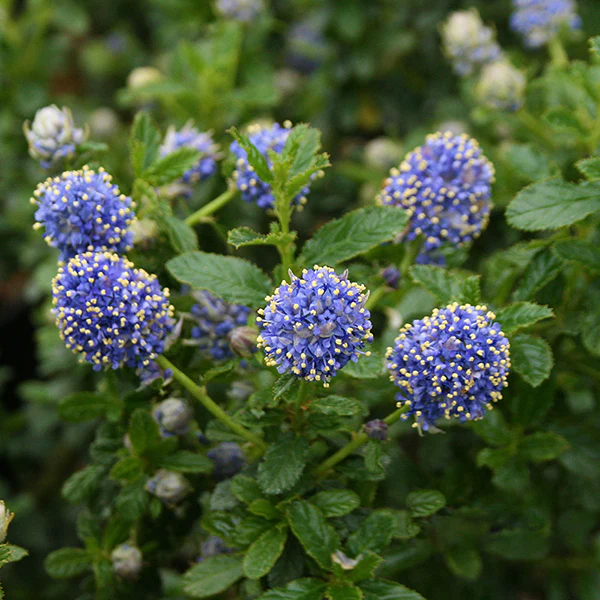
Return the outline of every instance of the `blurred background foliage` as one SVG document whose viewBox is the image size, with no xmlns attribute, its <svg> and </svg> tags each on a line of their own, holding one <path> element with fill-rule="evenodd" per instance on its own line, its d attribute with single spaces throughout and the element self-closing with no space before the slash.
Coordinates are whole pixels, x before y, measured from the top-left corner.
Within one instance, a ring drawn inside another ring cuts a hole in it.
<svg viewBox="0 0 600 600">
<path fill-rule="evenodd" d="M 18 515 L 11 527 L 11 542 L 29 548 L 30 558 L 3 571 L 3 582 L 13 600 L 74 598 L 73 582 L 51 580 L 41 567 L 44 557 L 54 548 L 77 544 L 75 530 L 76 509 L 61 497 L 61 486 L 68 476 L 86 463 L 86 449 L 94 435 L 94 424 L 63 424 L 57 416 L 56 403 L 69 392 L 92 388 L 91 371 L 75 367 L 76 361 L 63 346 L 48 315 L 48 283 L 56 268 L 56 258 L 31 228 L 33 210 L 28 198 L 45 173 L 28 155 L 21 124 L 50 102 L 71 107 L 77 123 L 89 123 L 94 140 L 107 142 L 111 150 L 97 157 L 126 193 L 134 178 L 126 155 L 129 124 L 138 108 L 147 108 L 162 128 L 193 119 L 201 130 L 211 129 L 223 149 L 231 142 L 225 129 L 261 119 L 305 121 L 320 129 L 333 166 L 322 180 L 314 183 L 308 206 L 295 220 L 303 240 L 322 223 L 357 205 L 371 203 L 390 165 L 365 157 L 365 144 L 383 135 L 398 143 L 398 159 L 443 123 L 459 123 L 478 139 L 499 171 L 494 197 L 498 214 L 529 178 L 518 172 L 507 151 L 502 117 L 493 121 L 478 113 L 440 50 L 439 25 L 450 11 L 475 5 L 486 22 L 495 23 L 500 43 L 516 63 L 535 76 L 546 61 L 545 51 L 527 52 L 508 28 L 510 0 L 273 0 L 267 13 L 251 26 L 219 20 L 208 0 L 0 0 L 0 321 L 2 341 L 0 380 L 3 400 L 0 409 L 0 495 Z M 486 562 L 486 576 L 473 584 L 456 578 L 421 539 L 387 559 L 390 577 L 402 570 L 404 581 L 426 594 L 447 582 L 445 598 L 600 599 L 599 579 L 582 564 L 550 565 L 539 571 L 522 562 Z M 562 511 L 556 532 L 558 547 L 578 552 L 598 525 L 593 513 L 600 510 L 600 444 L 589 431 L 578 430 L 579 448 L 563 456 L 564 471 L 554 464 L 537 484 L 536 496 L 558 495 L 574 509 Z M 455 498 L 467 497 L 490 473 L 461 458 L 470 453 L 471 437 L 436 436 L 420 447 L 416 437 L 407 442 L 412 459 L 397 451 L 381 500 L 401 497 L 416 486 L 439 485 Z M 487 233 L 475 243 L 468 262 L 475 271 L 484 267 L 500 274 L 520 263 L 518 253 L 489 259 L 494 251 L 518 241 L 521 235 L 493 217 Z M 203 225 L 199 230 L 203 250 L 227 251 L 221 232 L 245 224 L 264 232 L 268 220 L 257 207 L 236 201 L 221 212 L 218 227 Z M 566 435 L 578 420 L 587 418 L 598 401 L 583 374 L 570 376 L 560 407 L 554 407 L 557 429 Z M 438 519 L 439 543 L 481 535 L 477 505 Z M 588 59 L 587 37 L 599 32 L 600 3 L 596 0 L 579 0 L 584 32 L 568 50 L 573 58 Z M 556 387 L 566 383 L 560 377 L 523 393 L 529 406 L 536 405 L 532 421 L 544 419 Z M 194 209 L 217 194 L 232 167 L 225 162 L 222 175 L 196 187 L 188 206 Z M 527 512 L 511 516 L 542 528 L 549 522 L 548 505 L 532 503 Z M 499 410 L 486 419 L 487 441 L 505 426 Z M 372 390 L 373 405 L 393 392 L 377 383 Z M 454 571 L 478 567 L 457 552 Z M 247 254 L 268 267 L 276 257 L 256 251 Z M 587 573 L 573 584 L 561 569 Z M 531 556 L 538 556 L 537 539 L 523 539 L 521 547 L 534 546 Z M 495 506 L 494 494 L 478 498 L 479 505 Z M 568 473 L 588 473 L 583 479 Z"/>
</svg>

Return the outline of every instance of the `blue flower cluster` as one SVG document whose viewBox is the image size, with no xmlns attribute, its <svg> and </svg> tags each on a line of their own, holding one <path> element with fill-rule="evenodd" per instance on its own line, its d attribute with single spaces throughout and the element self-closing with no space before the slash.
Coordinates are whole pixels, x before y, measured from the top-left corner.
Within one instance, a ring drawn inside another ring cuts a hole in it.
<svg viewBox="0 0 600 600">
<path fill-rule="evenodd" d="M 450 60 L 457 75 L 462 76 L 469 76 L 485 65 L 501 59 L 502 51 L 495 38 L 495 31 L 489 27 L 485 26 L 477 10 L 454 11 L 443 25 L 441 30 L 444 52 Z"/>
<path fill-rule="evenodd" d="M 192 294 L 197 303 L 193 305 L 188 317 L 194 320 L 195 324 L 191 331 L 192 340 L 187 340 L 186 344 L 198 346 L 200 350 L 208 354 L 215 360 L 224 360 L 234 357 L 231 345 L 231 335 L 235 329 L 246 325 L 251 311 L 248 307 L 236 304 L 230 304 L 207 291 L 201 290 Z"/>
<path fill-rule="evenodd" d="M 388 348 L 386 356 L 390 378 L 402 391 L 397 394 L 398 407 L 408 406 L 409 410 L 403 416 L 404 420 L 414 415 L 416 421 L 414 426 L 427 430 L 440 418 L 457 418 L 461 422 L 479 419 L 502 397 L 502 390 L 507 384 L 507 377 L 510 366 L 509 343 L 499 324 L 494 322 L 495 315 L 484 306 L 461 305 L 454 303 L 442 309 L 435 309 L 430 317 L 425 317 L 401 328 L 393 348 Z"/>
<path fill-rule="evenodd" d="M 257 319 L 262 331 L 258 339 L 259 347 L 264 348 L 267 366 L 276 366 L 279 373 L 289 372 L 308 381 L 323 381 L 326 386 L 328 380 L 350 361 L 356 362 L 366 343 L 372 342 L 370 314 L 365 305 L 369 294 L 364 294 L 364 286 L 348 281 L 347 272 L 338 276 L 332 268 L 315 266 L 311 270 L 303 270 L 301 277 L 297 277 L 290 272 L 291 283 L 283 281 L 272 296 L 266 298 L 267 306 L 259 311 L 260 315 Z"/>
<path fill-rule="evenodd" d="M 203 154 L 195 165 L 184 173 L 182 177 L 182 183 L 190 185 L 206 179 L 213 175 L 216 172 L 217 166 L 216 162 L 218 147 L 214 142 L 209 132 L 199 132 L 191 123 L 187 123 L 182 129 L 178 131 L 172 126 L 168 129 L 163 143 L 160 149 L 161 156 L 166 156 L 181 148 L 192 148 L 197 150 Z"/>
<path fill-rule="evenodd" d="M 58 248 L 61 252 L 61 260 L 67 260 L 80 252 L 105 250 L 121 253 L 131 248 L 134 234 L 128 230 L 135 217 L 132 211 L 134 204 L 130 198 L 120 193 L 119 189 L 112 181 L 112 177 L 101 168 L 96 172 L 86 166 L 81 170 L 64 172 L 60 177 L 48 178 L 45 182 L 38 184 L 31 202 L 39 207 L 35 214 L 34 229 L 45 228 L 44 238 L 50 246 Z"/>
<path fill-rule="evenodd" d="M 248 22 L 252 21 L 264 11 L 264 4 L 263 0 L 217 0 L 215 6 L 217 11 L 222 17 L 235 20 L 242 22 Z"/>
<path fill-rule="evenodd" d="M 236 158 L 236 168 L 233 174 L 234 179 L 243 199 L 247 202 L 256 204 L 263 209 L 269 209 L 274 207 L 275 199 L 270 185 L 262 181 L 257 175 L 252 166 L 248 163 L 246 151 L 235 141 L 230 145 L 230 150 Z M 264 127 L 258 124 L 254 124 L 248 128 L 248 137 L 265 158 L 271 167 L 271 161 L 268 155 L 269 150 L 279 154 L 283 151 L 292 126 L 290 122 L 286 121 L 283 127 L 276 123 L 269 127 Z M 310 191 L 307 185 L 294 199 L 294 204 L 303 205 L 307 202 L 306 196 Z"/>
<path fill-rule="evenodd" d="M 411 242 L 418 236 L 424 236 L 424 244 L 417 262 L 435 262 L 435 253 L 445 242 L 458 246 L 477 237 L 487 225 L 491 208 L 491 187 L 494 180 L 494 169 L 492 164 L 482 153 L 477 141 L 464 134 L 456 136 L 449 132 L 440 132 L 427 136 L 426 143 L 409 153 L 398 169 L 392 169 L 378 198 L 380 203 L 405 208 L 411 217 L 405 238 Z"/>
<path fill-rule="evenodd" d="M 532 49 L 545 45 L 557 35 L 564 26 L 573 30 L 581 28 L 582 21 L 578 13 L 575 0 L 513 0 L 513 5 L 515 9 L 510 18 L 510 25 L 513 30 L 524 36 L 525 44 Z"/>
<path fill-rule="evenodd" d="M 125 365 L 143 370 L 153 363 L 153 359 L 163 352 L 165 339 L 174 327 L 173 308 L 168 301 L 169 289 L 162 289 L 156 277 L 134 267 L 130 261 L 110 252 L 88 252 L 74 257 L 64 266 L 60 267 L 52 285 L 54 312 L 58 329 L 68 348 L 93 365 L 94 370 L 105 368 L 117 369 Z"/>
</svg>

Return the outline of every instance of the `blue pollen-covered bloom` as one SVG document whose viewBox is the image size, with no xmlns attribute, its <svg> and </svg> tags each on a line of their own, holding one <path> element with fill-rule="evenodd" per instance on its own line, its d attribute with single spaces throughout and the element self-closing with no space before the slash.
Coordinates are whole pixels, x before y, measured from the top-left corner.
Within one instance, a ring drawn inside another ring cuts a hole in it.
<svg viewBox="0 0 600 600">
<path fill-rule="evenodd" d="M 348 281 L 346 272 L 338 276 L 332 268 L 315 265 L 313 269 L 303 270 L 301 277 L 297 277 L 290 271 L 290 283 L 283 281 L 273 294 L 266 298 L 267 306 L 257 312 L 261 315 L 257 320 L 261 328 L 261 334 L 258 338 L 258 346 L 264 348 L 267 366 L 276 366 L 279 373 L 289 372 L 308 381 L 323 381 L 326 386 L 329 379 L 350 361 L 356 362 L 366 343 L 372 342 L 370 314 L 365 307 L 368 296 L 363 285 Z"/>
<path fill-rule="evenodd" d="M 383 204 L 397 206 L 406 210 L 411 217 L 405 237 L 409 242 L 422 235 L 424 240 L 419 262 L 435 262 L 435 251 L 445 243 L 459 246 L 479 236 L 488 223 L 491 206 L 491 187 L 494 180 L 494 166 L 483 154 L 477 141 L 465 134 L 455 135 L 449 132 L 428 135 L 425 144 L 410 152 L 398 168 L 391 170 L 388 178 L 384 182 L 378 201 Z"/>
<path fill-rule="evenodd" d="M 457 75 L 462 76 L 468 76 L 472 74 L 484 65 L 498 60 L 502 55 L 502 51 L 495 38 L 495 31 L 489 27 L 485 26 L 477 10 L 473 9 L 453 12 L 442 26 L 441 31 L 444 52 L 451 62 Z"/>
<path fill-rule="evenodd" d="M 190 185 L 206 179 L 213 175 L 217 171 L 216 157 L 217 159 L 218 146 L 214 143 L 210 133 L 206 132 L 199 132 L 191 123 L 187 123 L 181 130 L 177 131 L 173 126 L 169 127 L 163 143 L 160 149 L 161 156 L 166 156 L 181 148 L 192 148 L 197 150 L 202 153 L 201 157 L 196 164 L 185 172 L 181 179 L 182 183 Z"/>
<path fill-rule="evenodd" d="M 169 302 L 169 290 L 161 288 L 156 276 L 135 268 L 131 262 L 113 253 L 105 252 L 96 253 L 88 252 L 74 257 L 65 266 L 61 266 L 52 284 L 53 310 L 61 337 L 69 349 L 80 356 L 80 360 L 90 362 L 95 370 L 130 366 L 142 371 L 154 363 L 154 359 L 163 352 L 166 337 L 174 328 L 173 309 Z"/>
<path fill-rule="evenodd" d="M 241 447 L 236 442 L 222 442 L 207 453 L 208 457 L 214 462 L 214 475 L 217 480 L 223 480 L 231 478 L 239 472 L 246 464 L 246 457 Z"/>
<path fill-rule="evenodd" d="M 35 214 L 34 229 L 45 228 L 44 239 L 52 247 L 58 248 L 61 252 L 61 260 L 67 260 L 81 252 L 102 250 L 121 253 L 132 248 L 133 234 L 129 229 L 135 217 L 132 211 L 134 204 L 130 198 L 120 193 L 119 189 L 112 181 L 112 177 L 101 168 L 96 172 L 85 166 L 80 170 L 63 172 L 61 176 L 48 178 L 45 182 L 38 184 L 31 202 L 39 207 Z"/>
<path fill-rule="evenodd" d="M 572 0 L 513 0 L 514 11 L 510 18 L 510 28 L 524 36 L 525 45 L 531 48 L 535 48 L 545 45 L 557 35 L 562 28 L 579 29 L 583 23 L 577 12 L 576 2 Z"/>
<path fill-rule="evenodd" d="M 484 306 L 461 305 L 454 303 L 444 308 L 434 310 L 431 316 L 416 320 L 401 328 L 392 348 L 388 348 L 386 356 L 390 378 L 401 390 L 396 397 L 398 407 L 409 406 L 408 410 L 401 418 L 415 417 L 415 426 L 427 431 L 440 418 L 457 418 L 461 422 L 480 419 L 502 396 L 502 390 L 507 384 L 507 377 L 510 367 L 509 343 L 499 324 L 494 322 L 495 315 Z"/>
<path fill-rule="evenodd" d="M 247 202 L 256 204 L 263 209 L 273 208 L 275 200 L 271 186 L 260 179 L 253 168 L 248 162 L 246 152 L 235 140 L 229 148 L 236 158 L 236 168 L 232 175 L 243 199 Z M 268 128 L 258 124 L 251 125 L 248 129 L 248 137 L 265 158 L 271 167 L 271 161 L 268 155 L 268 149 L 280 155 L 284 148 L 292 127 L 290 122 L 286 121 L 283 127 L 276 122 Z M 294 199 L 295 204 L 303 206 L 307 202 L 306 195 L 310 192 L 309 187 L 305 186 Z"/>
<path fill-rule="evenodd" d="M 192 339 L 184 342 L 188 345 L 195 345 L 202 351 L 208 354 L 215 360 L 225 360 L 234 356 L 231 344 L 231 335 L 236 328 L 245 326 L 251 311 L 248 307 L 236 304 L 230 304 L 207 291 L 201 290 L 192 294 L 197 303 L 193 305 L 188 316 L 196 323 L 191 332 Z"/>
</svg>

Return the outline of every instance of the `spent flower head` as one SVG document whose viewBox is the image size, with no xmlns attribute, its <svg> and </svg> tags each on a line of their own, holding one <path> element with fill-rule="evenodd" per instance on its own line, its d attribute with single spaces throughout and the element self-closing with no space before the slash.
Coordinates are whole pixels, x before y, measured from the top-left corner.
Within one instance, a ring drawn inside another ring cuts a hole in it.
<svg viewBox="0 0 600 600">
<path fill-rule="evenodd" d="M 128 366 L 143 370 L 154 364 L 154 359 L 163 352 L 166 337 L 174 328 L 173 309 L 169 302 L 169 290 L 161 287 L 156 277 L 134 267 L 133 263 L 115 254 L 107 252 L 88 252 L 74 257 L 64 266 L 60 267 L 52 287 L 54 312 L 61 337 L 67 346 L 84 361 L 90 362 L 95 370 Z"/>
<path fill-rule="evenodd" d="M 526 83 L 526 76 L 508 61 L 500 61 L 486 66 L 483 70 L 475 89 L 476 96 L 479 101 L 490 108 L 497 110 L 514 112 L 523 106 Z"/>
<path fill-rule="evenodd" d="M 60 249 L 62 260 L 67 260 L 80 253 L 88 251 L 108 251 L 122 253 L 132 248 L 133 234 L 130 229 L 135 217 L 133 210 L 134 204 L 130 197 L 120 193 L 119 189 L 112 181 L 112 177 L 102 168 L 94 171 L 85 166 L 80 170 L 63 172 L 60 176 L 49 178 L 38 185 L 31 200 L 38 208 L 35 214 L 35 229 L 44 228 L 44 239 L 50 246 Z"/>
<path fill-rule="evenodd" d="M 525 45 L 531 48 L 535 48 L 545 45 L 558 35 L 563 28 L 574 30 L 581 28 L 582 21 L 577 12 L 577 6 L 575 0 L 513 0 L 514 10 L 510 18 L 511 29 L 519 33 L 524 37 Z"/>
<path fill-rule="evenodd" d="M 414 321 L 401 328 L 393 346 L 387 350 L 387 367 L 390 373 L 390 378 L 401 390 L 396 397 L 398 407 L 409 407 L 403 418 L 415 417 L 415 426 L 427 431 L 440 418 L 456 418 L 461 422 L 480 419 L 502 396 L 502 389 L 506 386 L 510 363 L 509 343 L 499 324 L 494 321 L 495 315 L 484 306 L 461 305 L 454 303 L 442 309 L 435 309 L 431 315 Z"/>
<path fill-rule="evenodd" d="M 28 120 L 24 124 L 23 128 L 28 143 L 30 156 L 39 161 L 43 168 L 47 169 L 60 163 L 64 160 L 75 156 L 77 146 L 83 143 L 88 138 L 88 128 L 76 128 L 70 108 L 65 107 L 61 109 L 54 105 L 50 105 L 38 110 L 31 125 Z"/>
<path fill-rule="evenodd" d="M 461 76 L 470 76 L 484 65 L 498 60 L 502 55 L 502 51 L 495 38 L 495 32 L 492 28 L 485 26 L 477 10 L 472 9 L 453 12 L 442 26 L 441 31 L 444 52 L 452 63 L 455 72 Z"/>
<path fill-rule="evenodd" d="M 267 306 L 259 311 L 260 316 L 257 320 L 261 328 L 261 334 L 258 339 L 259 346 L 264 349 L 267 365 L 276 366 L 279 373 L 290 373 L 309 381 L 321 381 L 325 383 L 350 361 L 356 362 L 363 351 L 365 344 L 372 342 L 370 314 L 365 307 L 368 296 L 363 285 L 348 281 L 347 271 L 339 276 L 331 267 L 322 267 L 315 265 L 313 269 L 304 270 L 299 278 L 289 271 L 290 282 L 283 281 L 271 296 L 267 297 Z"/>
<path fill-rule="evenodd" d="M 424 243 L 418 262 L 435 262 L 435 252 L 445 243 L 459 246 L 477 237 L 487 225 L 491 208 L 491 187 L 494 180 L 494 169 L 492 164 L 483 154 L 477 141 L 465 134 L 459 135 L 438 132 L 427 137 L 425 144 L 410 152 L 397 169 L 392 169 L 378 198 L 381 204 L 397 206 L 406 210 L 411 216 L 405 238 L 409 242 L 423 235 Z"/>
<path fill-rule="evenodd" d="M 247 160 L 247 152 L 235 141 L 230 145 L 230 150 L 236 158 L 236 168 L 232 175 L 243 199 L 247 202 L 256 204 L 263 209 L 270 209 L 274 207 L 275 201 L 271 185 L 261 180 Z M 269 151 L 281 154 L 292 129 L 292 124 L 287 120 L 282 127 L 278 122 L 268 126 L 254 124 L 247 128 L 248 138 L 265 158 L 270 167 L 272 162 L 269 156 Z M 294 199 L 294 203 L 301 206 L 307 203 L 306 195 L 310 192 L 309 186 L 305 186 Z"/>
</svg>

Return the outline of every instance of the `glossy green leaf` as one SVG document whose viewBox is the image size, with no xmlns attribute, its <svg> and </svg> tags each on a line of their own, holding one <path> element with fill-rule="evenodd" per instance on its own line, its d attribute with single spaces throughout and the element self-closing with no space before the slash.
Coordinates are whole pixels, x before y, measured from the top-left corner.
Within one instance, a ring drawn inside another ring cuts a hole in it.
<svg viewBox="0 0 600 600">
<path fill-rule="evenodd" d="M 524 272 L 519 285 L 513 294 L 513 300 L 518 301 L 522 301 L 531 300 L 535 298 L 536 293 L 553 280 L 561 273 L 564 267 L 564 261 L 560 257 L 549 250 L 543 250 L 535 256 L 527 266 Z"/>
<path fill-rule="evenodd" d="M 214 467 L 214 463 L 207 457 L 200 453 L 184 450 L 179 450 L 176 452 L 160 458 L 157 462 L 157 466 L 173 471 L 184 473 L 211 473 Z"/>
<path fill-rule="evenodd" d="M 341 517 L 351 512 L 360 506 L 360 499 L 356 493 L 350 490 L 328 490 L 319 492 L 310 498 L 310 502 L 322 511 L 324 517 Z"/>
<path fill-rule="evenodd" d="M 521 530 L 517 529 L 515 530 L 506 530 L 493 534 L 489 537 L 485 547 L 488 552 L 495 554 L 510 560 L 537 560 L 544 557 L 548 551 L 548 541 L 542 533 L 535 531 Z"/>
<path fill-rule="evenodd" d="M 357 362 L 348 362 L 341 372 L 345 375 L 358 379 L 375 379 L 381 376 L 384 370 L 384 359 L 381 354 L 372 351 L 369 356 L 363 355 L 359 356 Z"/>
<path fill-rule="evenodd" d="M 382 579 L 372 579 L 360 583 L 359 586 L 362 590 L 364 594 L 364 600 L 425 600 L 423 596 L 417 592 L 398 583 Z"/>
<path fill-rule="evenodd" d="M 138 455 L 142 455 L 156 447 L 160 443 L 161 439 L 157 424 L 148 411 L 140 408 L 134 411 L 131 418 L 129 428 L 129 435 L 133 448 Z"/>
<path fill-rule="evenodd" d="M 588 180 L 600 179 L 600 157 L 592 157 L 590 158 L 583 159 L 575 163 L 577 167 L 582 174 L 585 175 Z"/>
<path fill-rule="evenodd" d="M 295 231 L 288 234 L 280 232 L 272 232 L 265 235 L 254 231 L 248 227 L 239 227 L 228 231 L 227 239 L 229 243 L 237 248 L 246 246 L 269 245 L 276 246 L 280 244 L 293 242 L 296 236 Z"/>
<path fill-rule="evenodd" d="M 183 221 L 174 216 L 170 215 L 161 221 L 166 231 L 169 242 L 174 251 L 179 254 L 186 252 L 190 252 L 198 249 L 198 240 L 194 229 Z"/>
<path fill-rule="evenodd" d="M 166 155 L 157 159 L 143 174 L 143 178 L 152 185 L 156 186 L 160 186 L 168 184 L 182 177 L 184 173 L 196 165 L 202 157 L 202 153 L 192 147 L 181 147 Z"/>
<path fill-rule="evenodd" d="M 287 537 L 287 528 L 276 526 L 265 532 L 252 543 L 245 555 L 243 563 L 243 569 L 244 575 L 250 579 L 258 579 L 264 576 L 271 570 L 275 563 L 282 554 Z"/>
<path fill-rule="evenodd" d="M 571 239 L 569 240 L 562 240 L 554 244 L 554 251 L 562 258 L 569 261 L 576 261 L 582 264 L 589 269 L 600 270 L 600 250 L 597 245 L 577 239 Z"/>
<path fill-rule="evenodd" d="M 266 159 L 258 149 L 250 140 L 248 136 L 239 132 L 235 128 L 231 128 L 229 132 L 246 152 L 249 165 L 255 170 L 259 178 L 264 182 L 269 184 L 274 181 L 274 176 Z"/>
<path fill-rule="evenodd" d="M 556 433 L 550 432 L 536 432 L 521 439 L 519 446 L 519 454 L 526 460 L 534 462 L 541 462 L 555 459 L 570 448 L 566 439 L 562 436 Z"/>
<path fill-rule="evenodd" d="M 534 387 L 539 386 L 549 375 L 553 366 L 553 358 L 551 349 L 546 341 L 538 337 L 527 334 L 516 334 L 511 340 L 511 345 L 510 349 L 511 357 L 511 362 L 513 370 L 519 373 L 528 383 Z"/>
<path fill-rule="evenodd" d="M 148 169 L 158 156 L 159 148 L 161 140 L 161 135 L 159 131 L 153 123 L 148 113 L 144 111 L 136 113 L 131 130 L 130 143 L 133 169 L 137 177 L 140 177 L 145 170 Z"/>
<path fill-rule="evenodd" d="M 119 406 L 117 401 L 107 396 L 104 396 L 90 392 L 78 392 L 62 398 L 58 406 L 58 412 L 61 418 L 67 421 L 74 422 L 80 422 L 93 419 L 98 417 L 102 417 Z"/>
<path fill-rule="evenodd" d="M 403 540 L 407 540 L 417 536 L 421 530 L 421 528 L 417 523 L 413 521 L 409 512 L 405 510 L 392 511 L 396 519 L 396 525 L 393 536 L 395 538 Z"/>
<path fill-rule="evenodd" d="M 377 510 L 372 512 L 350 536 L 347 541 L 347 547 L 354 557 L 363 552 L 368 551 L 379 553 L 389 545 L 394 535 L 396 528 L 396 518 L 391 511 L 381 510 Z"/>
<path fill-rule="evenodd" d="M 309 449 L 307 441 L 299 436 L 281 442 L 272 444 L 267 451 L 263 460 L 260 464 L 258 470 L 258 482 L 262 490 L 268 494 L 280 494 L 290 489 L 298 482 L 305 468 Z"/>
<path fill-rule="evenodd" d="M 323 600 L 324 591 L 326 587 L 326 583 L 321 580 L 310 578 L 302 578 L 292 581 L 284 587 L 270 590 L 260 596 L 258 600 Z"/>
<path fill-rule="evenodd" d="M 325 591 L 326 598 L 329 600 L 361 600 L 363 597 L 363 591 L 349 582 L 339 582 L 334 584 L 330 584 Z"/>
<path fill-rule="evenodd" d="M 255 500 L 262 498 L 263 494 L 257 481 L 249 476 L 238 474 L 231 481 L 231 490 L 237 499 L 247 504 L 251 504 Z"/>
<path fill-rule="evenodd" d="M 474 580 L 478 578 L 482 570 L 482 562 L 481 557 L 476 548 L 470 547 L 463 547 L 459 546 L 444 550 L 444 555 L 446 563 L 451 571 L 458 576 L 468 580 Z"/>
<path fill-rule="evenodd" d="M 54 578 L 68 578 L 80 575 L 87 571 L 91 566 L 91 559 L 89 554 L 86 550 L 79 548 L 61 548 L 48 555 L 44 563 L 45 568 L 49 575 Z"/>
<path fill-rule="evenodd" d="M 102 466 L 94 465 L 90 465 L 70 476 L 63 485 L 62 490 L 62 496 L 69 502 L 75 504 L 83 502 L 93 494 L 100 483 L 105 474 L 105 470 Z"/>
<path fill-rule="evenodd" d="M 406 504 L 410 512 L 413 517 L 427 517 L 437 512 L 446 505 L 446 500 L 443 494 L 436 490 L 418 490 L 408 494 L 406 500 Z"/>
<path fill-rule="evenodd" d="M 528 327 L 543 319 L 554 317 L 554 314 L 551 308 L 529 302 L 517 302 L 497 311 L 496 314 L 496 320 L 500 323 L 502 330 L 505 334 L 509 334 L 522 328 Z"/>
<path fill-rule="evenodd" d="M 223 592 L 236 582 L 243 577 L 242 562 L 242 557 L 235 555 L 217 555 L 205 559 L 188 570 L 183 576 L 183 588 L 186 594 L 193 598 L 206 598 Z"/>
</svg>

